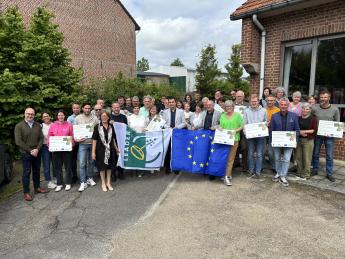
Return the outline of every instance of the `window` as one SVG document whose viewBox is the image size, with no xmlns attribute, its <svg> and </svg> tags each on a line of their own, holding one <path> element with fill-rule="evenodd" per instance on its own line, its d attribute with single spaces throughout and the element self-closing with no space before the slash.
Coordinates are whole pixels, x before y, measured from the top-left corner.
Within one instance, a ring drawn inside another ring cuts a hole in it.
<svg viewBox="0 0 345 259">
<path fill-rule="evenodd" d="M 309 95 L 310 75 L 311 65 L 312 47 L 312 43 L 308 44 L 298 45 L 285 48 L 285 55 L 284 59 L 285 61 L 284 69 L 284 85 L 288 85 L 288 95 L 291 96 L 293 92 L 298 90 L 305 96 Z"/>
<path fill-rule="evenodd" d="M 323 89 L 327 89 L 331 92 L 332 96 L 331 100 L 333 104 L 345 104 L 345 42 L 345 38 L 337 38 L 339 39 L 324 40 L 320 41 L 318 45 L 317 56 L 317 61 L 315 83 L 315 92 L 317 93 Z"/>
<path fill-rule="evenodd" d="M 283 85 L 287 93 L 291 96 L 293 92 L 297 90 L 301 91 L 303 97 L 310 95 L 317 95 L 322 90 L 327 90 L 332 94 L 331 99 L 331 103 L 339 107 L 342 121 L 345 121 L 345 35 L 340 36 L 313 39 L 309 41 L 298 42 L 285 44 L 284 49 L 284 58 L 283 81 Z"/>
</svg>

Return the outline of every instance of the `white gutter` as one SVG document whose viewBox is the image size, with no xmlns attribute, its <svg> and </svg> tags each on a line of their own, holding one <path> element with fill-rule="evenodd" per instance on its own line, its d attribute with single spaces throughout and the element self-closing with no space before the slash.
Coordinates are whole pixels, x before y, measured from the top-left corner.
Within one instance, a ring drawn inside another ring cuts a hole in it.
<svg viewBox="0 0 345 259">
<path fill-rule="evenodd" d="M 260 71 L 260 86 L 259 95 L 261 99 L 261 95 L 262 97 L 264 87 L 265 71 L 265 56 L 266 38 L 266 31 L 262 24 L 259 21 L 256 14 L 254 14 L 253 17 L 253 21 L 256 26 L 260 29 L 261 33 L 261 52 Z"/>
</svg>

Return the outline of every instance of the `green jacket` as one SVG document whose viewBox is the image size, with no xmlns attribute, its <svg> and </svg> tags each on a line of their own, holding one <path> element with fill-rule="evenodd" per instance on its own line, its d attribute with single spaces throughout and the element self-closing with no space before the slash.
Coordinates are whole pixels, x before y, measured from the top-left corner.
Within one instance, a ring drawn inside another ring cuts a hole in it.
<svg viewBox="0 0 345 259">
<path fill-rule="evenodd" d="M 41 148 L 43 143 L 43 139 L 44 139 L 41 126 L 38 122 L 34 122 L 32 128 L 30 128 L 28 124 L 24 121 L 20 121 L 15 127 L 15 142 L 16 144 L 19 148 L 21 153 L 30 153 L 30 151 L 37 148 L 39 151 Z"/>
</svg>

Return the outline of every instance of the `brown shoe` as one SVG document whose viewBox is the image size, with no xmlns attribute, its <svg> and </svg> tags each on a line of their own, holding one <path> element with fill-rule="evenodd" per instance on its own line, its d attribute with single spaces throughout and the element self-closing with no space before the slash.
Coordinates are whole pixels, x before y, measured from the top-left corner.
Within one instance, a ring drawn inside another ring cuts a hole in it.
<svg viewBox="0 0 345 259">
<path fill-rule="evenodd" d="M 35 188 L 35 193 L 48 193 L 49 191 L 43 188 L 37 188 L 36 190 Z"/>
<path fill-rule="evenodd" d="M 27 201 L 32 201 L 33 200 L 32 196 L 28 193 L 25 193 L 24 196 L 24 200 Z"/>
</svg>

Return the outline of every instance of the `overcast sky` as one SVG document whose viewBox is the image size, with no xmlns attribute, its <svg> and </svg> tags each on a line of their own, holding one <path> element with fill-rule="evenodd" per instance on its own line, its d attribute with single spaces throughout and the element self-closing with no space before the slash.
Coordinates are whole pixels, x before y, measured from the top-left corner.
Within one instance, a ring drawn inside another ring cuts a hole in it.
<svg viewBox="0 0 345 259">
<path fill-rule="evenodd" d="M 195 64 L 198 62 L 201 49 L 209 43 L 216 45 L 217 54 L 219 66 L 224 70 L 224 67 L 230 54 L 232 44 L 240 43 L 241 37 L 241 21 L 230 21 L 229 16 L 234 10 L 244 2 L 244 0 L 143 0 L 122 0 L 123 3 L 141 27 L 141 31 L 137 35 L 137 59 L 144 57 L 149 60 L 151 68 L 160 65 L 168 65 L 176 58 L 180 58 L 186 67 L 195 68 Z"/>
</svg>

